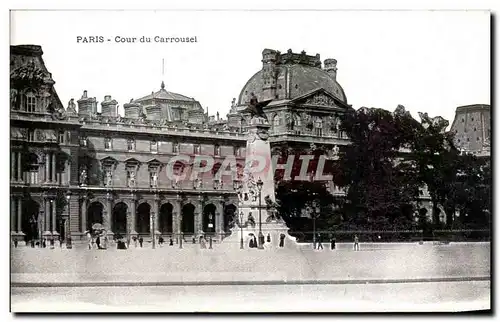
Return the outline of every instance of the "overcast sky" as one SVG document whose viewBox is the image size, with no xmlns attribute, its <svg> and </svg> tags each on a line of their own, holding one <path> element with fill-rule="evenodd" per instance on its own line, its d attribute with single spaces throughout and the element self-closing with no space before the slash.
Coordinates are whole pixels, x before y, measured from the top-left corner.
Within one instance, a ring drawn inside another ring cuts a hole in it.
<svg viewBox="0 0 500 322">
<path fill-rule="evenodd" d="M 132 98 L 138 98 L 160 89 L 161 80 L 165 82 L 167 90 L 196 98 L 212 115 L 218 110 L 224 118 L 230 107 L 232 98 L 237 97 L 248 79 L 261 68 L 261 53 L 265 47 L 285 52 L 290 48 L 295 52 L 305 51 L 311 55 L 320 54 L 322 59 L 337 58 L 338 75 L 337 79 L 345 91 L 348 101 L 355 109 L 364 106 L 393 110 L 401 103 L 417 118 L 420 111 L 443 116 L 451 122 L 457 106 L 478 103 L 490 105 L 490 12 L 471 11 L 238 11 L 14 11 L 11 15 L 11 44 L 37 44 L 43 46 L 44 60 L 56 83 L 56 89 L 65 107 L 70 98 L 79 99 L 85 89 L 100 102 L 109 94 L 118 101 L 121 106 Z M 171 37 L 197 37 L 197 43 L 183 44 L 153 43 L 154 36 Z M 116 36 L 129 37 L 150 36 L 152 43 L 117 44 L 114 40 Z M 104 36 L 105 43 L 77 43 L 77 36 Z M 162 76 L 162 58 L 166 63 Z"/>
</svg>

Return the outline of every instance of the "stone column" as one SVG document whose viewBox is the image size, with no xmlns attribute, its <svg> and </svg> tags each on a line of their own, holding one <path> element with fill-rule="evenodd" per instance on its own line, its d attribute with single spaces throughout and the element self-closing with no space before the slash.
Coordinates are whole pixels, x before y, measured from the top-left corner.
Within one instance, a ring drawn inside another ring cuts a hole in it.
<svg viewBox="0 0 500 322">
<path fill-rule="evenodd" d="M 159 204 L 160 200 L 158 195 L 155 195 L 154 200 L 153 214 L 154 220 L 154 233 L 155 235 L 159 235 L 160 234 L 159 227 L 160 219 L 159 208 Z"/>
<path fill-rule="evenodd" d="M 57 179 L 56 172 L 56 156 L 53 152 L 52 155 L 52 168 L 51 181 L 53 181 L 55 183 Z"/>
<path fill-rule="evenodd" d="M 52 227 L 52 233 L 54 236 L 58 236 L 59 235 L 57 231 L 57 227 L 56 212 L 56 200 L 53 200 L 52 205 L 52 223 L 51 221 Z"/>
<path fill-rule="evenodd" d="M 137 235 L 136 228 L 136 197 L 134 194 L 131 198 L 131 202 L 130 220 L 130 224 L 128 223 L 127 222 L 127 226 L 130 227 L 130 235 L 132 236 Z"/>
<path fill-rule="evenodd" d="M 11 224 L 10 226 L 11 234 L 15 232 L 16 230 L 16 220 L 17 216 L 16 215 L 16 201 L 14 197 L 12 195 L 11 197 Z"/>
<path fill-rule="evenodd" d="M 173 229 L 172 229 L 174 234 L 176 234 L 176 237 L 179 238 L 182 231 L 182 225 L 181 227 L 182 217 L 182 203 L 180 199 L 178 199 L 173 202 Z"/>
<path fill-rule="evenodd" d="M 50 214 L 51 214 L 50 210 L 51 204 L 50 199 L 46 198 L 44 201 L 45 205 L 45 211 L 43 220 L 44 224 L 44 231 L 43 233 L 44 237 L 50 236 L 51 235 L 50 226 Z"/>
<path fill-rule="evenodd" d="M 195 208 L 194 213 L 194 235 L 197 236 L 201 234 L 203 226 L 203 222 L 202 218 L 203 214 L 203 206 L 202 202 L 199 198 L 198 200 L 194 201 Z"/>
<path fill-rule="evenodd" d="M 111 239 L 114 234 L 112 230 L 112 214 L 113 200 L 113 196 L 109 194 L 107 194 L 106 203 L 106 214 L 104 214 L 103 219 L 103 224 L 104 226 L 107 231 L 107 235 L 109 235 Z"/>
<path fill-rule="evenodd" d="M 22 232 L 22 198 L 18 198 L 17 201 L 17 230 L 18 234 L 21 234 Z"/>
<path fill-rule="evenodd" d="M 44 178 L 46 183 L 50 182 L 50 156 L 49 152 L 46 152 L 45 157 L 45 170 L 44 174 L 45 174 Z"/>
<path fill-rule="evenodd" d="M 15 165 L 17 152 L 13 151 L 11 153 L 11 175 L 10 180 L 13 181 L 15 180 L 16 170 L 17 169 Z"/>
<path fill-rule="evenodd" d="M 23 181 L 22 168 L 22 154 L 21 152 L 17 152 L 18 157 L 17 158 L 17 180 L 19 181 Z"/>
<path fill-rule="evenodd" d="M 86 231 L 87 225 L 87 200 L 86 196 L 82 198 L 81 209 L 81 231 L 82 233 Z"/>
<path fill-rule="evenodd" d="M 221 234 L 223 231 L 223 229 L 221 223 L 221 221 L 223 225 L 223 219 L 222 215 L 223 211 L 222 212 L 223 206 L 223 201 L 219 202 L 218 201 L 216 205 L 215 222 L 215 232 L 217 237 L 221 236 Z"/>
</svg>

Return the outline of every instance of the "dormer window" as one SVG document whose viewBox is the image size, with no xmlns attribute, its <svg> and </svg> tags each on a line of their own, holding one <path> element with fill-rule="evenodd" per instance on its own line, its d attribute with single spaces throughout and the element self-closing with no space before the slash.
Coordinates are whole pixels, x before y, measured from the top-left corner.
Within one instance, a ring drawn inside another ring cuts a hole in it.
<svg viewBox="0 0 500 322">
<path fill-rule="evenodd" d="M 26 111 L 29 112 L 35 112 L 36 110 L 36 97 L 32 92 L 28 92 L 25 96 L 26 100 Z"/>
<path fill-rule="evenodd" d="M 135 140 L 133 139 L 128 139 L 127 142 L 127 150 L 130 151 L 135 151 Z"/>
</svg>

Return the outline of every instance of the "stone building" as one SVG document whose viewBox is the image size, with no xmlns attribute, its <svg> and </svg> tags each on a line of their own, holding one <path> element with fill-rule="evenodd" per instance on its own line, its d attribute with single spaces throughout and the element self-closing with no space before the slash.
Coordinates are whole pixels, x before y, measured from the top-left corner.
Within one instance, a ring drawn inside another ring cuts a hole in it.
<svg viewBox="0 0 500 322">
<path fill-rule="evenodd" d="M 479 104 L 469 105 L 457 107 L 455 117 L 450 130 L 455 134 L 455 145 L 465 151 L 479 156 L 490 157 L 491 126 L 491 122 L 490 105 Z"/>
<path fill-rule="evenodd" d="M 348 108 L 344 91 L 336 80 L 336 60 L 326 59 L 323 68 L 319 55 L 309 56 L 304 52 L 298 54 L 288 51 L 285 55 L 270 49 L 263 50 L 263 67 L 244 86 L 238 99 L 234 99 L 227 120 L 205 114 L 200 103 L 193 98 L 167 91 L 163 82 L 158 91 L 124 104 L 124 116 L 119 115 L 117 108 L 118 103 L 111 95 L 105 96 L 99 113 L 97 99 L 85 91 L 77 101 L 71 99 L 66 109 L 61 103 L 54 88 L 55 83 L 43 62 L 41 46 L 11 46 L 11 151 L 12 235 L 30 239 L 42 236 L 81 239 L 93 224 L 100 223 L 114 234 L 127 235 L 150 235 L 152 229 L 159 235 L 196 235 L 204 232 L 221 239 L 228 230 L 237 208 L 236 188 L 241 184 L 239 172 L 231 175 L 217 176 L 223 157 L 234 156 L 239 169 L 244 168 L 246 140 L 245 130 L 251 116 L 245 111 L 250 93 L 254 93 L 260 101 L 266 102 L 265 112 L 271 124 L 270 141 L 273 146 L 288 145 L 308 147 L 312 144 L 324 145 L 325 150 L 338 152 L 339 147 L 349 142 L 339 131 L 339 115 Z M 189 175 L 195 156 L 209 155 L 217 159 L 212 173 L 191 180 Z M 174 172 L 188 174 L 188 180 L 173 180 L 166 175 L 166 165 L 172 158 L 181 154 L 190 156 L 189 160 L 174 163 Z M 330 184 L 333 193 L 343 194 Z"/>
</svg>

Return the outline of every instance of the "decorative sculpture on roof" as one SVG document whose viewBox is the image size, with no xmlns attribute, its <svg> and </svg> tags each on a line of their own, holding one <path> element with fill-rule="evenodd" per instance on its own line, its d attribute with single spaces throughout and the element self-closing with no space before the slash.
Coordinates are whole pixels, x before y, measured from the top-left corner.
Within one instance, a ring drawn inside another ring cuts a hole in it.
<svg viewBox="0 0 500 322">
<path fill-rule="evenodd" d="M 250 101 L 248 106 L 244 111 L 244 112 L 250 113 L 251 117 L 252 118 L 256 117 L 265 119 L 267 122 L 267 117 L 263 110 L 263 105 L 259 103 L 257 98 L 253 92 L 251 94 Z"/>
<path fill-rule="evenodd" d="M 68 103 L 67 112 L 70 113 L 76 113 L 76 104 L 74 102 L 74 98 L 73 99 L 72 97 Z"/>
</svg>

